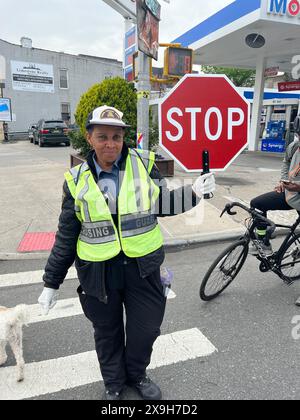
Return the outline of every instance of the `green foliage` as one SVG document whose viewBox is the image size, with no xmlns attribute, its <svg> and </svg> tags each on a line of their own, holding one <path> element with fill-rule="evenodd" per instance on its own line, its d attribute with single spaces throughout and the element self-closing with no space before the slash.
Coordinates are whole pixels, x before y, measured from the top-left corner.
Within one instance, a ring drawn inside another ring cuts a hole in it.
<svg viewBox="0 0 300 420">
<path fill-rule="evenodd" d="M 255 84 L 255 76 L 256 72 L 253 70 L 246 70 L 234 68 L 219 67 L 207 66 L 202 66 L 202 71 L 207 74 L 224 74 L 233 82 L 235 86 L 240 87 L 253 87 Z"/>
<path fill-rule="evenodd" d="M 70 137 L 74 148 L 80 152 L 85 157 L 89 150 L 90 150 L 85 138 L 86 132 L 86 123 L 88 116 L 94 109 L 103 105 L 113 106 L 124 113 L 124 121 L 132 127 L 126 130 L 125 141 L 130 146 L 134 146 L 136 141 L 136 126 L 137 104 L 137 96 L 132 84 L 128 84 L 124 79 L 117 77 L 118 78 L 107 79 L 102 82 L 91 87 L 80 99 L 75 115 L 76 122 L 80 128 L 80 133 L 71 133 Z"/>
<path fill-rule="evenodd" d="M 158 124 L 154 122 L 150 119 L 149 136 L 149 150 L 154 151 L 156 151 L 157 148 L 159 143 L 159 128 Z"/>
<path fill-rule="evenodd" d="M 72 131 L 68 133 L 68 136 L 74 149 L 78 151 L 85 159 L 91 149 L 88 142 L 87 143 L 85 136 L 80 132 L 82 131 Z"/>
<path fill-rule="evenodd" d="M 130 147 L 136 147 L 137 115 L 137 95 L 135 90 L 133 84 L 128 84 L 123 78 L 112 78 L 104 81 L 91 87 L 80 99 L 75 115 L 76 123 L 80 128 L 80 132 L 71 132 L 69 135 L 72 145 L 83 157 L 86 157 L 90 149 L 85 137 L 86 133 L 86 123 L 88 116 L 94 109 L 103 105 L 113 106 L 124 113 L 123 120 L 132 127 L 126 129 L 125 142 Z M 154 151 L 158 144 L 158 128 L 150 119 L 149 140 L 149 149 Z"/>
</svg>

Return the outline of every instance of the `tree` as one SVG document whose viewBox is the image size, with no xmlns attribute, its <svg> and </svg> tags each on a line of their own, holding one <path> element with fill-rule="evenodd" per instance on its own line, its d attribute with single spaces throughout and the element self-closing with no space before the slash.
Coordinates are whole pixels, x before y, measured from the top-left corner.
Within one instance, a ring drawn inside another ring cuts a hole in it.
<svg viewBox="0 0 300 420">
<path fill-rule="evenodd" d="M 82 95 L 76 110 L 75 117 L 76 122 L 80 129 L 80 132 L 71 132 L 70 136 L 73 147 L 81 153 L 85 158 L 90 149 L 89 145 L 86 140 L 86 123 L 89 115 L 94 109 L 103 105 L 113 106 L 124 113 L 124 121 L 132 127 L 126 129 L 125 142 L 130 146 L 135 145 L 136 131 L 137 96 L 135 91 L 133 85 L 127 83 L 124 79 L 117 77 L 118 78 L 107 79 L 102 82 L 91 87 L 86 93 Z"/>
<path fill-rule="evenodd" d="M 116 78 L 108 79 L 91 87 L 81 98 L 77 107 L 75 115 L 76 122 L 81 130 L 77 132 L 71 132 L 69 135 L 74 149 L 79 151 L 82 156 L 86 157 L 90 149 L 89 145 L 85 139 L 86 131 L 86 123 L 88 116 L 94 109 L 103 105 L 113 106 L 124 113 L 123 120 L 132 127 L 126 129 L 125 140 L 126 144 L 130 147 L 136 147 L 137 115 L 137 95 L 133 84 L 128 83 L 123 79 L 118 77 Z M 155 148 L 158 142 L 158 136 L 156 136 L 156 127 L 150 124 L 149 134 L 150 136 L 149 146 L 150 150 Z"/>
<path fill-rule="evenodd" d="M 234 68 L 219 67 L 207 66 L 202 66 L 202 71 L 207 74 L 224 74 L 232 81 L 235 86 L 240 87 L 253 87 L 255 84 L 255 70 L 246 70 Z"/>
</svg>

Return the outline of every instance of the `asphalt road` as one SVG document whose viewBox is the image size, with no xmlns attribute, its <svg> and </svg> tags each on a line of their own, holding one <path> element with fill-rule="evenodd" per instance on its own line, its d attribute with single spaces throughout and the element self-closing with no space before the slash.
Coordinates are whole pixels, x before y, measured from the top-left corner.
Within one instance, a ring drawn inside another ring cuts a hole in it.
<svg viewBox="0 0 300 420">
<path fill-rule="evenodd" d="M 296 400 L 300 398 L 300 369 L 299 358 L 300 340 L 295 340 L 292 336 L 292 332 L 297 326 L 292 324 L 293 318 L 300 315 L 300 310 L 294 306 L 294 301 L 300 292 L 300 285 L 296 284 L 288 288 L 273 274 L 263 274 L 258 271 L 258 265 L 255 257 L 249 257 L 237 280 L 216 300 L 210 303 L 200 301 L 198 292 L 201 280 L 207 269 L 215 257 L 227 244 L 222 243 L 203 247 L 177 250 L 167 254 L 165 265 L 173 270 L 175 274 L 173 289 L 177 297 L 169 301 L 161 335 L 198 328 L 217 349 L 212 355 L 188 360 L 157 368 L 151 371 L 150 376 L 161 386 L 165 400 L 239 400 L 292 399 Z M 31 324 L 24 331 L 24 349 L 26 362 L 30 363 L 59 358 L 93 350 L 94 346 L 91 327 L 83 315 L 69 317 Z M 0 305 L 13 306 L 20 303 L 35 304 L 41 290 L 42 284 L 1 288 Z M 103 389 L 103 382 L 98 382 L 36 397 L 32 399 L 63 399 L 100 400 Z M 38 270 L 43 269 L 46 261 L 24 261 L 20 262 L 0 262 L 0 274 Z M 60 292 L 60 300 L 76 297 L 77 280 L 67 280 Z M 124 399 L 137 399 L 136 395 L 129 388 L 124 394 Z M 14 362 L 9 351 L 9 359 L 5 367 L 12 366 Z"/>
</svg>

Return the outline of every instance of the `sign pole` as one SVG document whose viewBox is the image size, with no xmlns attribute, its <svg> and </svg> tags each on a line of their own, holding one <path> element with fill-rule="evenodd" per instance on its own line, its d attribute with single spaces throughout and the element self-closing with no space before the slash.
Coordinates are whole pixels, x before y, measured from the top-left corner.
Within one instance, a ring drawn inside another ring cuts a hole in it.
<svg viewBox="0 0 300 420">
<path fill-rule="evenodd" d="M 206 174 L 210 172 L 210 165 L 209 161 L 210 155 L 209 157 L 209 152 L 208 150 L 204 150 L 202 153 L 203 170 L 202 175 Z M 212 198 L 210 194 L 204 194 L 204 199 L 207 200 L 211 198 Z"/>
<path fill-rule="evenodd" d="M 0 140 L 1 142 L 5 142 L 4 124 L 4 122 L 0 122 L 1 125 L 0 130 Z M 3 98 L 3 88 L 5 85 L 5 84 L 0 82 L 0 97 Z"/>
<path fill-rule="evenodd" d="M 137 132 L 143 136 L 143 144 L 139 146 L 145 150 L 149 150 L 149 104 L 151 87 L 150 82 L 150 68 L 149 57 L 140 51 L 139 52 L 139 70 L 137 88 L 137 94 L 138 98 L 137 105 Z"/>
</svg>

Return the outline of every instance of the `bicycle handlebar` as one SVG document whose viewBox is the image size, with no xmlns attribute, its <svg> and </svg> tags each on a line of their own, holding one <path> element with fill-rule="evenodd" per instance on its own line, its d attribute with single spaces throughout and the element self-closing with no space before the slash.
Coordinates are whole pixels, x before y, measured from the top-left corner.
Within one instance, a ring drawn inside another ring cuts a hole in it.
<svg viewBox="0 0 300 420">
<path fill-rule="evenodd" d="M 269 225 L 269 228 L 266 229 L 270 230 L 272 234 L 275 231 L 276 227 L 275 223 L 267 218 L 261 215 L 259 212 L 252 208 L 247 207 L 242 204 L 238 202 L 227 203 L 220 217 L 222 217 L 223 216 L 225 212 L 230 215 L 235 215 L 238 213 L 232 210 L 233 207 L 238 207 L 249 213 L 251 216 L 257 218 L 261 220 Z"/>
</svg>

